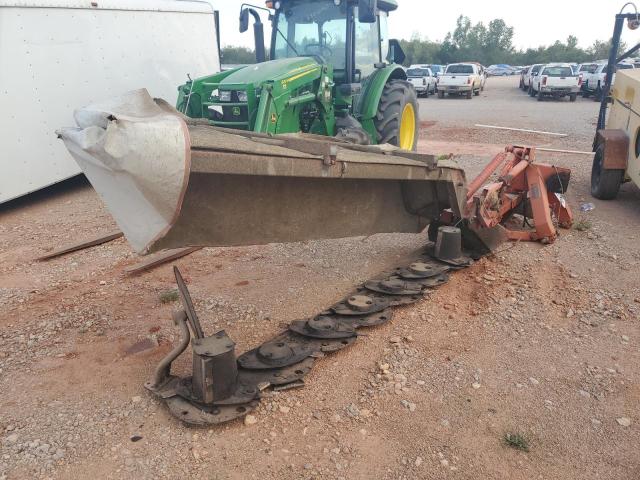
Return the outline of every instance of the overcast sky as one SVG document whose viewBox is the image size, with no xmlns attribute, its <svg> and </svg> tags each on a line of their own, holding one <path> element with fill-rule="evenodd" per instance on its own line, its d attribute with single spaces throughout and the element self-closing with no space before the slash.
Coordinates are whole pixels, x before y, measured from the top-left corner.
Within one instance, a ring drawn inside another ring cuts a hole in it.
<svg viewBox="0 0 640 480">
<path fill-rule="evenodd" d="M 528 1 L 460 0 L 450 2 L 439 0 L 398 0 L 399 8 L 391 14 L 389 21 L 391 37 L 409 39 L 414 33 L 432 40 L 442 40 L 448 31 L 452 31 L 455 27 L 456 18 L 461 14 L 468 16 L 474 22 L 482 21 L 486 24 L 494 18 L 502 18 L 510 26 L 514 27 L 514 43 L 517 48 L 524 48 L 553 43 L 556 39 L 565 40 L 571 33 L 578 38 L 580 46 L 586 47 L 592 44 L 594 40 L 610 38 L 613 28 L 614 16 L 625 2 L 620 0 L 543 0 Z M 210 0 L 220 12 L 222 45 L 242 45 L 253 48 L 253 34 L 251 29 L 243 35 L 238 32 L 238 21 L 239 7 L 244 2 L 233 0 Z M 626 28 L 622 38 L 628 45 L 640 40 L 640 29 L 632 32 Z M 265 38 L 269 38 L 270 30 L 266 24 Z M 265 1 L 250 2 L 263 7 Z"/>
</svg>

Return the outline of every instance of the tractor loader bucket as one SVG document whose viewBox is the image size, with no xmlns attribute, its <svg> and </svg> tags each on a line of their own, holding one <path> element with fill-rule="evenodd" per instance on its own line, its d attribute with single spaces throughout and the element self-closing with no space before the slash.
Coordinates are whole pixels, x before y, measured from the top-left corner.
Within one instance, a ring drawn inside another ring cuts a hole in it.
<svg viewBox="0 0 640 480">
<path fill-rule="evenodd" d="M 433 156 L 403 151 L 390 145 L 374 146 L 355 145 L 335 138 L 304 134 L 268 135 L 209 126 L 206 121 L 189 119 L 162 101 L 152 99 L 146 90 L 138 90 L 112 100 L 82 108 L 75 112 L 77 127 L 61 129 L 57 132 L 104 202 L 134 249 L 142 255 L 159 249 L 189 246 L 215 246 L 248 245 L 367 235 L 386 232 L 420 232 L 444 209 L 449 209 L 458 217 L 462 216 L 466 200 L 465 172 L 452 160 L 436 160 Z"/>
</svg>

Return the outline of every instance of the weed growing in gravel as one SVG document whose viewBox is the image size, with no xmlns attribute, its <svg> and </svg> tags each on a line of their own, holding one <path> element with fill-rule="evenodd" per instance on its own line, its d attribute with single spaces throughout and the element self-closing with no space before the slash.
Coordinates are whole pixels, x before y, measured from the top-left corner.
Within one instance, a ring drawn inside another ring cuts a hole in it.
<svg viewBox="0 0 640 480">
<path fill-rule="evenodd" d="M 587 220 L 588 219 L 580 218 L 574 225 L 574 229 L 578 230 L 579 231 L 586 231 L 592 228 L 592 224 L 591 221 Z"/>
<path fill-rule="evenodd" d="M 504 441 L 507 446 L 523 451 L 528 452 L 529 450 L 529 444 L 526 438 L 522 434 L 516 433 L 506 433 L 504 436 Z"/>
<path fill-rule="evenodd" d="M 159 298 L 160 298 L 161 303 L 165 304 L 177 301 L 179 297 L 178 295 L 178 291 L 174 289 L 173 290 L 169 290 L 161 293 Z"/>
</svg>

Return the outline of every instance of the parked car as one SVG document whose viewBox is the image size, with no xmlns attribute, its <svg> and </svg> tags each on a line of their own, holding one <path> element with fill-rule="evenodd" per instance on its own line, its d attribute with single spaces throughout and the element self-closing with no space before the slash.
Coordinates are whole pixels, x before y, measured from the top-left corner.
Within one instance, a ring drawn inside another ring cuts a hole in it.
<svg viewBox="0 0 640 480">
<path fill-rule="evenodd" d="M 525 78 L 530 67 L 531 66 L 526 66 L 521 68 L 519 73 L 520 77 L 519 84 L 519 88 L 525 90 Z"/>
<path fill-rule="evenodd" d="M 455 63 L 447 66 L 445 72 L 438 77 L 437 86 L 438 98 L 444 98 L 445 94 L 454 95 L 465 95 L 469 100 L 474 95 L 478 96 L 485 86 L 485 78 L 484 69 L 480 64 L 474 63 Z"/>
<path fill-rule="evenodd" d="M 602 95 L 602 87 L 604 87 L 606 80 L 606 74 L 608 63 L 598 63 L 595 68 L 591 68 L 587 73 L 583 75 L 584 88 L 583 92 L 583 96 L 593 96 L 595 100 L 600 100 Z M 635 68 L 634 64 L 630 62 L 622 62 L 617 64 L 614 70 L 612 79 L 610 80 L 612 85 L 615 81 L 615 72 L 618 70 Z"/>
<path fill-rule="evenodd" d="M 578 65 L 578 71 L 579 83 L 581 88 L 581 92 L 584 94 L 585 88 L 585 75 L 589 73 L 589 71 L 593 70 L 599 65 L 596 63 L 585 63 Z"/>
<path fill-rule="evenodd" d="M 432 73 L 436 78 L 443 73 L 446 66 L 438 64 L 427 64 L 425 66 L 431 69 Z"/>
<path fill-rule="evenodd" d="M 486 74 L 489 76 L 508 76 L 513 74 L 514 69 L 507 65 L 492 65 L 486 68 Z"/>
<path fill-rule="evenodd" d="M 552 97 L 558 99 L 568 96 L 571 102 L 575 102 L 580 89 L 579 82 L 579 77 L 574 72 L 570 64 L 566 63 L 555 63 L 542 66 L 538 74 L 533 76 L 531 82 L 531 87 L 529 92 L 531 96 L 537 96 L 538 101 L 542 101 L 546 97 Z"/>
<path fill-rule="evenodd" d="M 431 68 L 427 67 L 424 65 L 412 65 L 407 69 L 406 74 L 409 81 L 414 87 L 418 95 L 423 95 L 427 98 L 431 93 L 436 94 L 436 78 L 433 74 Z"/>
<path fill-rule="evenodd" d="M 531 81 L 532 77 L 538 73 L 543 64 L 533 64 L 524 72 L 523 77 L 523 82 L 521 88 L 526 91 L 530 91 L 531 85 Z"/>
</svg>

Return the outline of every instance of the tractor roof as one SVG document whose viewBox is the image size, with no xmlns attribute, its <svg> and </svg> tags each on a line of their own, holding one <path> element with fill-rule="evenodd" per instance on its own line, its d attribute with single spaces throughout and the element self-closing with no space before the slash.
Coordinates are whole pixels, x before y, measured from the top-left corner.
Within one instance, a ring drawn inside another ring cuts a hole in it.
<svg viewBox="0 0 640 480">
<path fill-rule="evenodd" d="M 397 0 L 378 0 L 377 5 L 380 10 L 387 12 L 393 11 L 398 8 L 398 4 Z M 275 2 L 271 0 L 266 1 L 268 8 L 272 8 L 272 6 Z M 287 4 L 293 0 L 284 0 Z M 315 1 L 313 0 L 306 0 L 309 1 Z M 297 0 L 300 1 L 305 1 L 303 0 Z"/>
<path fill-rule="evenodd" d="M 378 3 L 378 7 L 379 9 L 387 12 L 396 10 L 398 8 L 398 4 L 397 0 L 379 0 Z"/>
</svg>

